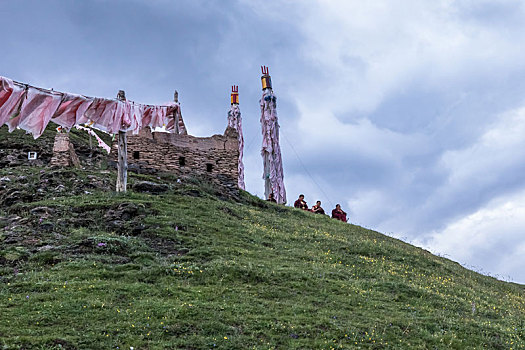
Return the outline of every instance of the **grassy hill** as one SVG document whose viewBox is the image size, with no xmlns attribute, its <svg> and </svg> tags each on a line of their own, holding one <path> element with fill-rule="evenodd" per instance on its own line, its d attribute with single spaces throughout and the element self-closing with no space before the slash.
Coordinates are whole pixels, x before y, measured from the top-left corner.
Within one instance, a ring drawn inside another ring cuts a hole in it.
<svg viewBox="0 0 525 350">
<path fill-rule="evenodd" d="M 193 178 L 179 182 L 169 175 L 130 175 L 131 191 L 124 195 L 113 194 L 114 171 L 99 169 L 46 169 L 21 166 L 0 169 L 0 343 L 6 349 L 198 349 L 525 349 L 525 286 L 500 281 L 466 269 L 456 263 L 376 232 L 316 215 L 262 201 L 244 192 L 235 198 Z M 155 182 L 160 186 L 144 185 L 144 180 Z"/>
</svg>

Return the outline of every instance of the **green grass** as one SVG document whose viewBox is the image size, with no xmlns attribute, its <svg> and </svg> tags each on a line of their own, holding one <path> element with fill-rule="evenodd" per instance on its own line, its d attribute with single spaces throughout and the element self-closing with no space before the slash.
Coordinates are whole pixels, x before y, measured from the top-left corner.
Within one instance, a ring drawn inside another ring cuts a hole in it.
<svg viewBox="0 0 525 350">
<path fill-rule="evenodd" d="M 178 184 L 168 176 L 154 177 L 131 175 L 131 182 L 144 179 L 170 183 L 171 190 L 162 195 L 134 193 L 119 195 L 95 189 L 89 195 L 45 195 L 36 201 L 16 203 L 0 212 L 5 217 L 16 214 L 28 220 L 19 230 L 27 242 L 6 243 L 12 233 L 0 232 L 0 258 L 4 258 L 0 273 L 0 346 L 9 349 L 231 349 L 525 349 L 525 286 L 500 281 L 466 269 L 456 263 L 376 232 L 330 219 L 261 201 L 243 192 L 240 202 L 218 200 L 211 187 L 201 186 L 198 181 Z M 133 215 L 116 227 L 108 222 L 108 212 L 124 207 L 131 208 Z M 101 177 L 114 175 L 74 170 L 70 178 L 88 179 L 88 175 Z M 42 221 L 42 212 L 31 212 L 36 207 L 50 207 L 54 212 Z M 40 170 L 19 169 L 38 182 Z M 45 222 L 51 223 L 52 229 L 43 229 Z M 79 185 L 66 181 L 68 189 Z M 1 178 L 8 170 L 0 170 Z"/>
</svg>

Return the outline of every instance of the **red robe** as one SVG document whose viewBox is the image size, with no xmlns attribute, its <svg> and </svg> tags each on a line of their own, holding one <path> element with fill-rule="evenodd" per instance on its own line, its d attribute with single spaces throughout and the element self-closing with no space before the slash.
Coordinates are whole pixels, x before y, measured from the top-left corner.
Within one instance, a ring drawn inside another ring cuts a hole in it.
<svg viewBox="0 0 525 350">
<path fill-rule="evenodd" d="M 347 213 L 342 210 L 333 209 L 332 212 L 332 218 L 345 222 L 347 222 L 347 216 L 346 218 Z"/>
<path fill-rule="evenodd" d="M 294 204 L 294 207 L 297 208 L 305 210 L 308 210 L 308 206 L 306 202 L 303 200 L 297 199 Z"/>
<path fill-rule="evenodd" d="M 311 211 L 314 213 L 319 214 L 323 214 L 324 216 L 325 212 L 324 209 L 321 207 L 320 206 L 318 207 L 315 205 L 313 206 Z"/>
</svg>

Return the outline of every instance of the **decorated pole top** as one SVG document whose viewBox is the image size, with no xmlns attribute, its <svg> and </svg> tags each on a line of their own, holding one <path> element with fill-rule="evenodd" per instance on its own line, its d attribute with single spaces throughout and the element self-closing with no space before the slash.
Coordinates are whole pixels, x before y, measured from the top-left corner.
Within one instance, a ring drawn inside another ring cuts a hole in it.
<svg viewBox="0 0 525 350">
<path fill-rule="evenodd" d="M 271 77 L 270 78 L 268 67 L 264 66 L 261 66 L 262 75 L 261 78 L 262 88 L 263 90 L 272 88 Z"/>
<path fill-rule="evenodd" d="M 239 104 L 239 101 L 238 86 L 233 85 L 235 86 L 232 86 L 231 99 L 231 105 L 235 104 Z"/>
</svg>

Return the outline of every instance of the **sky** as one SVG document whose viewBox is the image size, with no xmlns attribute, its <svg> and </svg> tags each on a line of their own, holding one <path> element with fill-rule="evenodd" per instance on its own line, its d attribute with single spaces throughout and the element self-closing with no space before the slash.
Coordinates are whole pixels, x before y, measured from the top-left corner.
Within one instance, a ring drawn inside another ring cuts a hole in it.
<svg viewBox="0 0 525 350">
<path fill-rule="evenodd" d="M 128 99 L 147 104 L 162 104 L 172 99 L 174 90 L 178 90 L 186 125 L 190 134 L 204 137 L 225 132 L 231 85 L 238 85 L 245 140 L 244 159 L 248 192 L 263 197 L 260 123 L 261 65 L 268 65 L 277 99 L 285 182 L 290 204 L 303 192 L 309 205 L 320 199 L 328 212 L 339 202 L 353 223 L 402 239 L 475 270 L 503 280 L 525 283 L 525 3 L 513 0 L 264 0 L 176 0 L 76 1 L 54 0 L 0 0 L 0 13 L 4 28 L 0 58 L 0 75 L 40 87 L 99 97 L 115 97 L 119 89 L 125 90 Z"/>
</svg>

